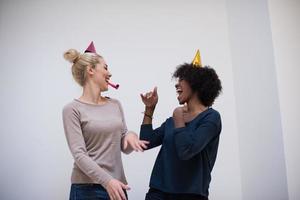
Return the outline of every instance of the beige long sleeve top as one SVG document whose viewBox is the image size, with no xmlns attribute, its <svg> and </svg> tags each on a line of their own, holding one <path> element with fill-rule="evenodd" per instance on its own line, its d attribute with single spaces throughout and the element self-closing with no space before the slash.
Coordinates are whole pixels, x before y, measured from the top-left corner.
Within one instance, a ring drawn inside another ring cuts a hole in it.
<svg viewBox="0 0 300 200">
<path fill-rule="evenodd" d="M 63 108 L 63 123 L 67 141 L 75 162 L 74 163 L 71 179 L 71 183 L 95 183 L 100 184 L 106 187 L 107 183 L 113 178 L 127 184 L 123 168 L 121 156 L 121 147 L 123 138 L 127 133 L 127 129 L 122 108 L 118 100 L 110 99 L 103 105 L 97 105 L 86 103 L 76 99 L 75 99 Z"/>
</svg>

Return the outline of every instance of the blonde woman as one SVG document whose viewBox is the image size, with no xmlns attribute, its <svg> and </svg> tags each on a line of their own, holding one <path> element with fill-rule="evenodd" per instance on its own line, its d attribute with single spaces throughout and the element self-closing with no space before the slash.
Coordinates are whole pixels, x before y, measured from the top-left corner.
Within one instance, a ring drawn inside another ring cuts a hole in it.
<svg viewBox="0 0 300 200">
<path fill-rule="evenodd" d="M 71 184 L 70 200 L 92 199 L 109 200 L 127 200 L 127 195 L 126 190 L 130 189 L 127 183 L 124 172 L 121 157 L 121 151 L 127 154 L 133 151 L 142 151 L 146 148 L 147 142 L 139 139 L 135 133 L 127 130 L 123 112 L 120 102 L 115 99 L 105 97 L 101 94 L 108 89 L 110 77 L 112 76 L 108 69 L 108 66 L 102 56 L 97 53 L 92 42 L 84 54 L 80 54 L 76 49 L 71 49 L 64 53 L 64 58 L 72 63 L 72 74 L 75 80 L 83 89 L 82 95 L 78 98 L 67 104 L 63 109 L 63 121 L 65 133 L 69 147 L 74 159 L 74 165 L 71 178 L 72 186 Z"/>
</svg>

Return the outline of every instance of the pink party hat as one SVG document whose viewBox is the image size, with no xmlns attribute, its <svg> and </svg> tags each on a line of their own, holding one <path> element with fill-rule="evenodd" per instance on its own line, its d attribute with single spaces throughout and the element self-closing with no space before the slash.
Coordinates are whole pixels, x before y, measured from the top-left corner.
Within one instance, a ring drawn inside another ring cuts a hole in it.
<svg viewBox="0 0 300 200">
<path fill-rule="evenodd" d="M 95 47 L 93 43 L 93 40 L 85 51 L 86 54 L 87 52 L 90 53 L 96 53 L 96 51 Z M 108 82 L 109 85 L 114 88 L 117 89 L 119 88 L 119 84 L 114 84 L 110 82 Z"/>
<path fill-rule="evenodd" d="M 96 50 L 94 46 L 93 42 L 93 40 L 85 51 L 85 53 L 89 52 L 90 53 L 96 53 Z"/>
</svg>

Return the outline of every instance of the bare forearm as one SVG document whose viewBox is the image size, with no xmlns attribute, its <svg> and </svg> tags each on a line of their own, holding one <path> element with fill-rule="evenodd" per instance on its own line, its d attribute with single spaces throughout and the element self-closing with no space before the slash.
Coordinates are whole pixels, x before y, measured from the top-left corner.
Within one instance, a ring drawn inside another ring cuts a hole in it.
<svg viewBox="0 0 300 200">
<path fill-rule="evenodd" d="M 144 114 L 143 123 L 141 124 L 152 124 L 153 112 L 154 114 L 155 107 L 147 107 L 146 105 Z"/>
</svg>

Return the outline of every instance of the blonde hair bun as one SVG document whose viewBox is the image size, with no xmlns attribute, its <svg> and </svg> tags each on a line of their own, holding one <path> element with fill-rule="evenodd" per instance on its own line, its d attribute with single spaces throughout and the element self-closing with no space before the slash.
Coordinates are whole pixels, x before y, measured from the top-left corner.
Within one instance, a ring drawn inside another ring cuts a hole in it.
<svg viewBox="0 0 300 200">
<path fill-rule="evenodd" d="M 65 52 L 63 56 L 64 56 L 65 59 L 70 62 L 73 63 L 79 58 L 80 54 L 77 50 L 73 49 L 69 49 L 69 50 Z"/>
</svg>

